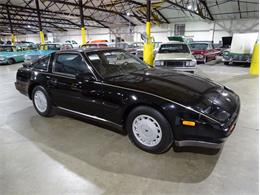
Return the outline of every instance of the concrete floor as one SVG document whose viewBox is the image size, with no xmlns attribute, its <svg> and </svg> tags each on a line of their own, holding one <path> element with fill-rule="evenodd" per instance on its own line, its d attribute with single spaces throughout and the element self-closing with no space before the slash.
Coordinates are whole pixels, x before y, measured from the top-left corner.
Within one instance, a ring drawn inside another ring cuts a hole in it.
<svg viewBox="0 0 260 195">
<path fill-rule="evenodd" d="M 185 152 L 176 153 L 171 150 L 166 154 L 154 155 L 143 152 L 130 143 L 127 137 L 83 121 L 63 115 L 58 115 L 52 118 L 44 118 L 39 116 L 34 109 L 31 102 L 27 98 L 16 91 L 14 85 L 16 69 L 22 65 L 0 66 L 0 185 L 0 195 L 43 195 L 120 194 L 132 194 L 136 195 L 140 194 L 209 195 L 217 194 L 226 195 L 254 195 L 258 194 L 258 104 L 258 78 L 249 76 L 248 69 L 243 67 L 225 66 L 221 63 L 212 62 L 205 65 L 199 65 L 199 73 L 207 76 L 230 87 L 240 95 L 242 104 L 240 117 L 235 131 L 229 138 L 221 152 L 215 155 L 210 155 L 201 153 Z"/>
</svg>

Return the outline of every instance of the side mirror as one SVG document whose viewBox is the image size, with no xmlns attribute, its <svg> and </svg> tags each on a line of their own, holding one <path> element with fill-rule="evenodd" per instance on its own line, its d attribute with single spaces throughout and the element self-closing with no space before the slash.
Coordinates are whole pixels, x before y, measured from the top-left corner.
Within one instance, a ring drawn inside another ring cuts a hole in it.
<svg viewBox="0 0 260 195">
<path fill-rule="evenodd" d="M 95 77 L 94 76 L 91 72 L 86 72 L 88 73 L 80 73 L 76 75 L 76 79 L 81 82 L 86 81 L 95 81 Z"/>
<path fill-rule="evenodd" d="M 22 64 L 24 68 L 28 68 L 32 67 L 32 62 L 27 62 Z"/>
</svg>

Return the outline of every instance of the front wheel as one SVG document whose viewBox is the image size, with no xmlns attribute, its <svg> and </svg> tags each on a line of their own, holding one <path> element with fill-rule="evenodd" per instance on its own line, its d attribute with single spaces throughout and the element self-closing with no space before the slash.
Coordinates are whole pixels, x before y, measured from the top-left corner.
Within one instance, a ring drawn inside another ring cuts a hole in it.
<svg viewBox="0 0 260 195">
<path fill-rule="evenodd" d="M 170 125 L 166 118 L 158 111 L 150 107 L 145 106 L 141 106 L 134 109 L 129 115 L 126 122 L 126 127 L 130 140 L 139 148 L 147 152 L 154 153 L 158 154 L 166 152 L 172 145 L 174 139 L 172 130 Z"/>
<path fill-rule="evenodd" d="M 40 115 L 45 117 L 49 117 L 54 115 L 54 113 L 52 105 L 51 100 L 47 92 L 44 88 L 45 87 L 40 86 L 36 86 L 33 90 L 32 94 L 32 98 L 34 106 L 36 110 Z"/>
<path fill-rule="evenodd" d="M 229 62 L 226 62 L 225 60 L 224 65 L 229 65 Z"/>
<path fill-rule="evenodd" d="M 207 57 L 205 57 L 203 61 L 204 64 L 206 64 L 208 60 L 207 61 Z"/>
</svg>

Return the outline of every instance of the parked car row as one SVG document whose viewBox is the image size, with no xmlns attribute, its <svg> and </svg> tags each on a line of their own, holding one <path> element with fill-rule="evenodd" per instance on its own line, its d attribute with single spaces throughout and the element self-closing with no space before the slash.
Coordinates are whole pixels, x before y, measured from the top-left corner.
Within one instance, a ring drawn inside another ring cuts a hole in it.
<svg viewBox="0 0 260 195">
<path fill-rule="evenodd" d="M 232 42 L 233 45 L 231 49 L 226 50 L 220 46 L 215 45 L 211 42 L 199 42 L 189 41 L 191 42 L 172 41 L 165 43 L 155 42 L 154 55 L 154 65 L 161 68 L 169 68 L 177 70 L 192 72 L 196 71 L 196 63 L 205 63 L 212 60 L 215 60 L 218 55 L 223 55 L 223 60 L 225 64 L 236 62 L 250 62 L 251 55 L 249 51 L 244 54 L 245 55 L 236 53 L 232 50 L 239 50 L 236 46 L 239 41 L 237 39 L 237 43 Z M 27 63 L 32 63 L 36 61 L 40 58 L 59 50 L 65 50 L 75 48 L 106 48 L 111 47 L 123 49 L 142 60 L 143 60 L 143 50 L 144 42 L 138 42 L 129 43 L 123 42 L 109 42 L 106 40 L 96 40 L 90 41 L 86 44 L 80 46 L 75 40 L 66 40 L 64 44 L 58 43 L 34 44 L 31 42 L 17 42 L 17 46 L 6 45 L 2 45 L 0 51 L 0 64 L 12 64 L 12 63 L 25 61 Z M 253 44 L 254 38 L 250 39 L 250 35 L 246 38 L 245 44 L 249 39 L 253 41 L 250 42 L 251 45 L 243 48 L 248 48 L 252 50 Z M 241 36 L 238 37 L 240 40 Z"/>
<path fill-rule="evenodd" d="M 68 43 L 62 44 L 58 43 L 34 44 L 30 42 L 17 42 L 17 44 L 15 45 L 0 45 L 0 63 L 1 65 L 6 64 L 11 64 L 21 62 L 32 63 L 36 61 L 40 58 L 49 54 L 56 51 L 61 50 L 71 49 L 74 47 L 70 44 L 66 44 Z"/>
</svg>

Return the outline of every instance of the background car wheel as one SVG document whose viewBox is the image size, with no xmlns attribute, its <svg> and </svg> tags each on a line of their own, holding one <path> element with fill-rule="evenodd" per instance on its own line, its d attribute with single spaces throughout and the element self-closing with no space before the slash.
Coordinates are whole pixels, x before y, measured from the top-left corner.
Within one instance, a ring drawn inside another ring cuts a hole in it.
<svg viewBox="0 0 260 195">
<path fill-rule="evenodd" d="M 32 98 L 34 106 L 36 110 L 40 115 L 45 117 L 49 117 L 54 115 L 54 113 L 52 105 L 51 100 L 46 90 L 41 86 L 36 86 L 33 90 L 32 94 Z"/>
<path fill-rule="evenodd" d="M 207 62 L 207 57 L 205 57 L 203 61 L 204 64 L 208 63 Z"/>
<path fill-rule="evenodd" d="M 145 106 L 141 106 L 134 109 L 128 116 L 126 123 L 126 127 L 130 140 L 139 148 L 147 152 L 154 153 L 158 154 L 166 152 L 172 145 L 174 139 L 172 130 L 170 125 L 166 118 L 158 111 L 150 107 Z"/>
<path fill-rule="evenodd" d="M 8 64 L 10 65 L 15 63 L 15 60 L 11 58 L 7 60 Z"/>
<path fill-rule="evenodd" d="M 229 62 L 224 62 L 224 65 L 229 65 Z"/>
</svg>

